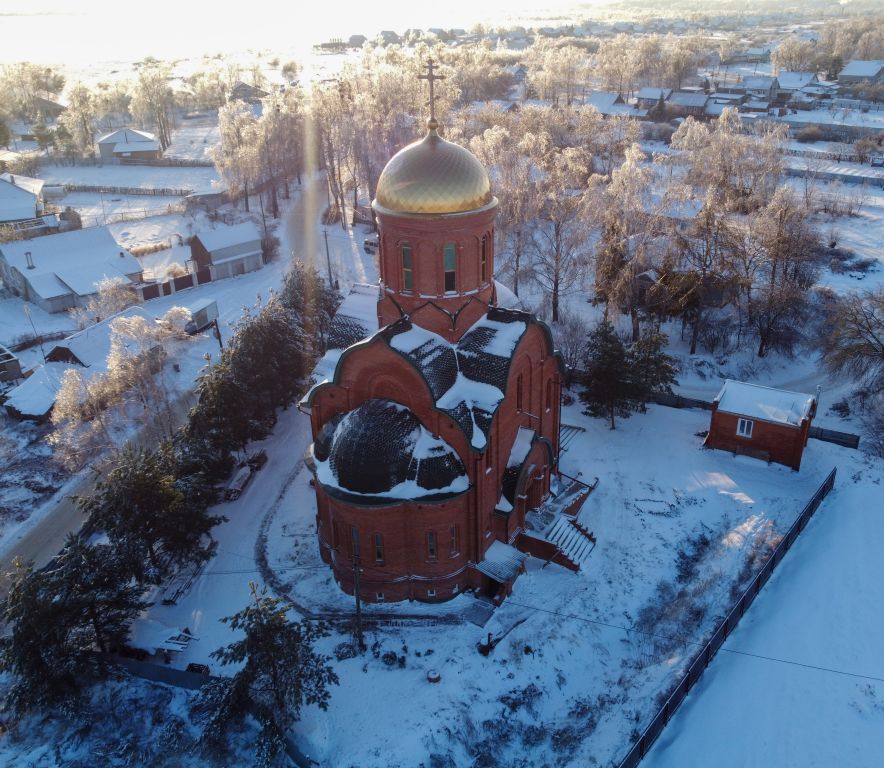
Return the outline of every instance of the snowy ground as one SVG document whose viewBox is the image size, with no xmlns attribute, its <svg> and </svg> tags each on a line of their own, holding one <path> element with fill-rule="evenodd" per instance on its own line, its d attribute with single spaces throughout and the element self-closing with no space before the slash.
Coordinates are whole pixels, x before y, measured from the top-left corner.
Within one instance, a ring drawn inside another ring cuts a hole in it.
<svg viewBox="0 0 884 768">
<path fill-rule="evenodd" d="M 209 122 L 203 120 L 195 121 L 183 120 L 172 134 L 172 142 L 163 154 L 165 158 L 208 161 L 212 160 L 210 153 L 212 149 L 220 143 L 220 135 L 217 120 Z"/>
<path fill-rule="evenodd" d="M 182 205 L 184 200 L 179 196 L 137 195 L 122 195 L 76 192 L 70 192 L 54 202 L 61 207 L 71 207 L 79 213 L 84 227 L 112 224 L 131 218 L 143 218 L 164 214 Z"/>
<path fill-rule="evenodd" d="M 696 687 L 644 762 L 652 768 L 673 768 L 694 764 L 701 754 L 705 763 L 727 768 L 742 766 L 836 766 L 862 768 L 873 765 L 884 751 L 884 670 L 880 642 L 884 628 L 879 607 L 884 601 L 884 562 L 879 555 L 884 544 L 882 469 L 880 462 L 857 466 L 855 475 L 840 474 L 835 488 L 737 628 Z"/>
<path fill-rule="evenodd" d="M 801 472 L 701 448 L 695 433 L 709 426 L 707 413 L 657 408 L 620 423 L 613 433 L 602 420 L 587 419 L 576 406 L 565 410 L 564 421 L 586 427 L 563 456 L 563 471 L 601 479 L 579 518 L 600 540 L 585 571 L 577 574 L 531 561 L 514 592 L 483 629 L 469 624 L 378 631 L 367 639 L 374 651 L 336 664 L 343 685 L 334 690 L 329 714 L 308 710 L 297 732 L 302 748 L 325 765 L 412 766 L 436 754 L 450 756 L 453 765 L 472 765 L 476 753 L 495 754 L 495 765 L 512 765 L 527 753 L 561 764 L 605 764 L 624 753 L 632 730 L 647 721 L 658 693 L 666 688 L 690 655 L 691 644 L 650 642 L 631 629 L 638 625 L 665 636 L 682 633 L 681 620 L 665 607 L 672 601 L 701 618 L 689 639 L 701 637 L 725 609 L 732 587 L 747 556 L 783 532 L 834 463 L 841 463 L 845 483 L 862 460 L 859 454 L 812 440 Z M 231 520 L 218 528 L 219 553 L 191 592 L 175 606 L 155 606 L 150 617 L 170 627 L 188 626 L 201 638 L 172 663 L 208 660 L 208 653 L 229 639 L 228 629 L 218 621 L 248 599 L 248 580 L 259 580 L 252 545 L 264 519 L 268 519 L 268 559 L 275 573 L 290 584 L 293 597 L 314 607 L 348 610 L 353 601 L 340 593 L 318 557 L 314 535 L 314 498 L 299 460 L 310 436 L 307 418 L 293 411 L 282 413 L 276 433 L 265 442 L 271 460 L 238 500 L 220 508 Z M 677 582 L 678 551 L 691 555 L 690 541 L 703 532 L 712 544 L 697 558 L 698 574 L 686 582 Z M 487 635 L 510 632 L 488 660 L 476 653 L 475 644 Z M 441 610 L 458 613 L 472 600 L 465 595 Z M 424 682 L 427 670 L 438 669 L 444 678 L 438 686 Z M 328 653 L 348 637 L 336 635 L 323 645 Z M 389 651 L 404 658 L 390 667 L 380 657 Z M 691 597 L 673 597 L 683 587 Z"/>
<path fill-rule="evenodd" d="M 216 169 L 211 167 L 167 167 L 107 164 L 99 165 L 77 165 L 73 166 L 44 163 L 41 168 L 40 177 L 49 185 L 67 184 L 127 187 L 150 189 L 166 188 L 173 189 L 188 189 L 192 191 L 204 191 L 217 190 L 221 185 Z"/>
</svg>

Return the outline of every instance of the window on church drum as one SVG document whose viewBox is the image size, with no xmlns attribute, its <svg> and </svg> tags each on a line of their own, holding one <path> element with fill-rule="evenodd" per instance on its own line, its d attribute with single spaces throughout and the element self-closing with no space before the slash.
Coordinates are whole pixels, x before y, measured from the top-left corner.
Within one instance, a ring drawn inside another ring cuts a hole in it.
<svg viewBox="0 0 884 768">
<path fill-rule="evenodd" d="M 481 281 L 484 283 L 487 279 L 487 248 L 488 242 L 487 235 L 483 235 L 481 242 L 481 255 L 480 259 L 481 271 Z"/>
<path fill-rule="evenodd" d="M 450 554 L 452 557 L 458 555 L 460 551 L 459 542 L 459 526 L 453 524 L 450 529 L 451 540 L 450 543 Z"/>
<path fill-rule="evenodd" d="M 738 435 L 746 438 L 752 438 L 753 421 L 748 419 L 740 418 L 738 419 L 737 432 Z"/>
<path fill-rule="evenodd" d="M 437 560 L 437 539 L 435 531 L 427 531 L 427 558 L 430 560 Z"/>
<path fill-rule="evenodd" d="M 456 291 L 456 248 L 455 243 L 450 242 L 445 244 L 444 249 L 444 288 L 445 292 L 452 292 Z"/>
<path fill-rule="evenodd" d="M 545 408 L 548 413 L 551 410 L 552 402 L 552 381 L 547 381 L 546 388 L 546 403 Z"/>
<path fill-rule="evenodd" d="M 383 536 L 379 533 L 375 533 L 373 539 L 374 539 L 375 561 L 377 563 L 384 563 L 384 549 Z"/>
<path fill-rule="evenodd" d="M 517 386 L 516 407 L 518 411 L 523 411 L 523 391 L 524 387 L 523 382 L 523 377 L 520 373 L 517 379 Z"/>
<path fill-rule="evenodd" d="M 413 290 L 413 261 L 412 248 L 409 243 L 402 243 L 400 247 L 402 264 L 402 290 L 407 291 Z"/>
<path fill-rule="evenodd" d="M 355 526 L 351 528 L 350 547 L 351 545 L 351 557 L 356 558 L 360 558 L 360 544 L 359 529 Z"/>
<path fill-rule="evenodd" d="M 492 446 L 490 438 L 486 444 L 485 459 L 485 468 L 486 474 L 491 471 L 493 467 L 492 450 Z"/>
</svg>

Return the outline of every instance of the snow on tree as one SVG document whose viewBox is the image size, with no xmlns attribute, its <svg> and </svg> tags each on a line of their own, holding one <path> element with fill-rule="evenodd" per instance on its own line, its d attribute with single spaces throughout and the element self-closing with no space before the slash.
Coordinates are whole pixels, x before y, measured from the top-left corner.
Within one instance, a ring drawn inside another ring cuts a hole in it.
<svg viewBox="0 0 884 768">
<path fill-rule="evenodd" d="M 89 495 L 78 498 L 78 505 L 97 529 L 105 531 L 113 544 L 127 553 L 131 573 L 141 582 L 157 580 L 167 574 L 172 567 L 209 559 L 214 551 L 214 542 L 207 542 L 211 529 L 224 518 L 209 515 L 205 496 L 191 492 L 194 486 L 180 481 L 175 453 L 170 442 L 160 444 L 155 450 L 127 447 L 116 453 Z"/>
<path fill-rule="evenodd" d="M 4 705 L 18 715 L 78 697 L 83 681 L 100 677 L 108 664 L 93 651 L 105 652 L 126 642 L 130 621 L 149 606 L 143 599 L 143 588 L 133 583 L 127 566 L 116 549 L 108 545 L 91 546 L 74 536 L 70 536 L 62 553 L 43 572 L 21 566 L 15 575 L 2 614 L 11 631 L 0 642 L 0 669 L 13 675 L 13 681 L 6 692 Z"/>
<path fill-rule="evenodd" d="M 827 331 L 820 341 L 820 345 L 826 367 L 834 374 L 847 375 L 857 381 L 863 381 L 870 391 L 884 392 L 884 289 L 859 294 L 851 293 L 838 300 L 828 318 Z"/>
<path fill-rule="evenodd" d="M 244 633 L 243 637 L 211 653 L 223 665 L 234 665 L 237 669 L 232 678 L 215 681 L 202 689 L 193 707 L 203 725 L 203 744 L 213 752 L 223 751 L 229 730 L 249 712 L 263 725 L 258 747 L 262 764 L 272 765 L 282 750 L 285 730 L 299 719 L 303 706 L 315 705 L 326 711 L 331 696 L 330 687 L 339 683 L 338 677 L 328 663 L 329 658 L 314 651 L 315 642 L 329 634 L 324 624 L 304 620 L 293 622 L 280 598 L 268 596 L 251 584 L 253 602 L 237 613 L 221 620 L 233 630 Z"/>
</svg>

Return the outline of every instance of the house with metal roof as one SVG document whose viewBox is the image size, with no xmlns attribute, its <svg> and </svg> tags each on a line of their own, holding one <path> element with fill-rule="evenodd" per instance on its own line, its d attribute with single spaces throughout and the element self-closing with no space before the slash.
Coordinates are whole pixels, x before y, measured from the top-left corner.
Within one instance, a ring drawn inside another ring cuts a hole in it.
<svg viewBox="0 0 884 768">
<path fill-rule="evenodd" d="M 75 307 L 85 306 L 89 298 L 97 293 L 99 283 L 105 279 L 134 283 L 141 282 L 142 268 L 138 261 L 116 242 L 106 226 L 72 231 L 21 241 L 0 244 L 0 274 L 7 288 L 15 294 L 51 313 L 56 313 Z"/>
</svg>

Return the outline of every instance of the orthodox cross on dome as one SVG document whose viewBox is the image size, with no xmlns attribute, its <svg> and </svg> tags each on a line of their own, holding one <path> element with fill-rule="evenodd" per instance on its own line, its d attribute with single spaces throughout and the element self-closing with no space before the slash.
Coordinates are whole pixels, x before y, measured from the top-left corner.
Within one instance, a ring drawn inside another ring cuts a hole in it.
<svg viewBox="0 0 884 768">
<path fill-rule="evenodd" d="M 435 116 L 435 104 L 434 81 L 444 79 L 446 76 L 437 74 L 434 69 L 434 61 L 429 57 L 427 64 L 427 74 L 422 74 L 418 75 L 418 79 L 423 79 L 429 81 L 429 98 L 430 118 L 428 122 L 428 128 L 434 130 L 439 126 Z"/>
</svg>

